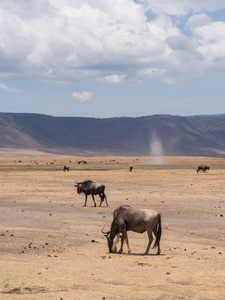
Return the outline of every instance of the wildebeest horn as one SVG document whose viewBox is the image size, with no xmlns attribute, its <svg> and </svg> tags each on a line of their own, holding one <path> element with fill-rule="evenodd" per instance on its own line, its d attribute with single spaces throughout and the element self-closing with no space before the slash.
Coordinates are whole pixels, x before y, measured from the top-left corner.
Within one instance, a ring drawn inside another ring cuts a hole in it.
<svg viewBox="0 0 225 300">
<path fill-rule="evenodd" d="M 107 235 L 111 232 L 110 231 L 106 232 L 103 231 L 104 228 L 104 226 L 101 230 L 102 233 L 106 235 Z"/>
</svg>

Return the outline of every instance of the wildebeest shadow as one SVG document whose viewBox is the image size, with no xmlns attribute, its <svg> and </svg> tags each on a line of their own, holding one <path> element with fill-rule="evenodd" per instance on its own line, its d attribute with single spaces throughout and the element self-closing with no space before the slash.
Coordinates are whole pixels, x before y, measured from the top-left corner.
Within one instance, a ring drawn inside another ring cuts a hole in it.
<svg viewBox="0 0 225 300">
<path fill-rule="evenodd" d="M 167 254 L 160 253 L 160 255 L 159 255 L 156 253 L 142 254 L 144 253 L 129 253 L 129 254 L 124 252 L 122 253 L 114 253 L 120 255 L 135 256 L 154 256 L 152 257 L 157 256 L 164 256 Z"/>
</svg>

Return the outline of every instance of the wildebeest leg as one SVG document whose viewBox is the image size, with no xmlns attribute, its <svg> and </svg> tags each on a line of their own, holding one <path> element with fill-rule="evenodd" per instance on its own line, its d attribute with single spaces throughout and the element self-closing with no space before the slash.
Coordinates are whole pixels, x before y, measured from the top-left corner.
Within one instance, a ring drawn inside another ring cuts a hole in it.
<svg viewBox="0 0 225 300">
<path fill-rule="evenodd" d="M 96 204 L 93 193 L 92 196 L 94 203 L 94 207 L 96 207 Z"/>
<path fill-rule="evenodd" d="M 149 241 L 147 248 L 144 254 L 145 255 L 147 255 L 149 251 L 151 244 L 153 240 L 152 232 L 152 228 L 151 230 L 147 230 Z"/>
<path fill-rule="evenodd" d="M 105 194 L 103 194 L 103 195 L 105 199 L 107 207 L 108 205 L 107 198 Z M 103 198 L 103 200 L 104 200 L 104 199 Z"/>
<path fill-rule="evenodd" d="M 100 199 L 100 203 L 99 208 L 101 206 L 103 201 L 104 201 L 104 197 L 101 193 L 99 194 L 101 201 Z"/>
<path fill-rule="evenodd" d="M 127 232 L 125 229 L 122 231 L 121 246 L 119 253 L 121 253 L 123 249 L 123 245 L 124 239 L 126 241 L 128 252 L 129 255 L 131 251 L 130 248 L 128 238 Z"/>
<path fill-rule="evenodd" d="M 101 199 L 100 205 L 98 206 L 101 206 L 104 201 L 105 198 L 106 204 L 108 206 L 107 198 L 105 194 L 103 193 L 104 194 L 99 194 L 99 195 Z"/>
<path fill-rule="evenodd" d="M 87 194 L 85 194 L 85 201 L 84 208 L 86 206 L 87 200 Z"/>
<path fill-rule="evenodd" d="M 124 234 L 122 234 L 121 239 L 121 247 L 119 251 L 118 252 L 118 253 L 122 253 L 123 249 L 124 239 L 125 239 Z"/>
</svg>

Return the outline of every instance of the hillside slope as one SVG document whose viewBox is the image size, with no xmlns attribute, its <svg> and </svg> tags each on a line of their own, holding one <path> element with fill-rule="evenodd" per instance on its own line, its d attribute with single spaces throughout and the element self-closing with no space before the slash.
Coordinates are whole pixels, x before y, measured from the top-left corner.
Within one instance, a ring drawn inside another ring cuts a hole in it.
<svg viewBox="0 0 225 300">
<path fill-rule="evenodd" d="M 8 113 L 0 113 L 0 148 L 19 148 L 36 149 L 42 151 L 46 151 L 58 154 L 79 155 L 148 155 L 153 154 L 199 156 L 223 156 L 225 153 L 225 116 L 189 117 L 185 117 L 165 115 L 159 115 L 135 118 L 110 118 L 104 119 L 72 117 L 55 117 L 38 114 Z"/>
</svg>

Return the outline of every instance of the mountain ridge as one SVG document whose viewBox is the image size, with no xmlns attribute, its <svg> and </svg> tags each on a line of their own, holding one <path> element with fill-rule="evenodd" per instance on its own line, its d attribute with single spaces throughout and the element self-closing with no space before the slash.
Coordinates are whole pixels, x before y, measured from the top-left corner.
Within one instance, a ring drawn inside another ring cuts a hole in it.
<svg viewBox="0 0 225 300">
<path fill-rule="evenodd" d="M 59 117 L 40 114 L 22 113 L 0 113 L 0 148 L 12 148 L 35 149 L 59 154 L 92 156 L 103 155 L 129 156 L 163 155 L 186 156 L 208 156 L 223 157 L 225 153 L 225 115 L 195 116 L 156 115 L 139 117 L 90 118 L 86 117 Z"/>
</svg>

